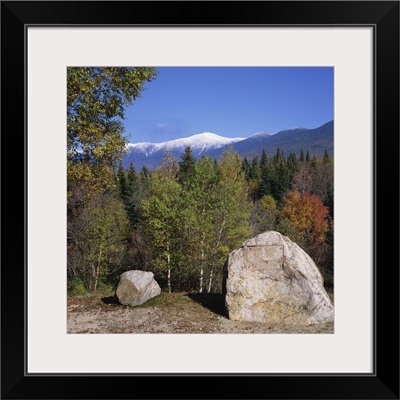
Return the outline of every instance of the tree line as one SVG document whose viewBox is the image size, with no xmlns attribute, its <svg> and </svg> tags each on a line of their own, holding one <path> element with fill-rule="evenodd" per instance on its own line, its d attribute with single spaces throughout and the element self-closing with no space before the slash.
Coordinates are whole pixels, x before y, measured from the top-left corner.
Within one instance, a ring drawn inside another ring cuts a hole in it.
<svg viewBox="0 0 400 400">
<path fill-rule="evenodd" d="M 257 155 L 249 162 L 231 149 L 226 150 L 218 161 L 204 155 L 198 160 L 193 156 L 191 148 L 187 146 L 179 161 L 166 151 L 162 163 L 152 173 L 145 167 L 138 173 L 132 163 L 126 171 L 121 165 L 114 171 L 113 182 L 105 190 L 85 201 L 76 218 L 69 219 L 69 241 L 68 270 L 71 283 L 79 281 L 89 290 L 96 290 L 100 284 L 116 284 L 120 273 L 128 269 L 151 270 L 162 287 L 169 291 L 222 292 L 222 269 L 228 253 L 238 247 L 244 240 L 267 230 L 276 230 L 288 236 L 306 250 L 317 264 L 324 276 L 327 285 L 333 285 L 333 161 L 327 152 L 320 158 L 291 154 L 286 157 L 279 149 L 273 157 L 268 158 L 264 150 L 259 161 Z M 84 199 L 80 189 L 75 188 L 71 197 Z"/>
</svg>

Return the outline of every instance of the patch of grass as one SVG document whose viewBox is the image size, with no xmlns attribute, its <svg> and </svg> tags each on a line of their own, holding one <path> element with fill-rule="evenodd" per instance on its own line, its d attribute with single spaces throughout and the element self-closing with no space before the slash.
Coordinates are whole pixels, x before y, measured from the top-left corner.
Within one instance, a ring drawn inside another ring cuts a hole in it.
<svg viewBox="0 0 400 400">
<path fill-rule="evenodd" d="M 67 290 L 69 296 L 86 296 L 90 294 L 90 293 L 86 288 L 83 283 L 79 278 L 76 278 L 69 282 Z"/>
<path fill-rule="evenodd" d="M 136 306 L 128 306 L 132 308 L 141 307 L 143 307 L 141 308 L 156 306 L 165 306 L 172 305 L 178 303 L 186 303 L 191 300 L 185 297 L 187 293 L 171 293 L 161 292 L 160 294 L 150 299 L 146 302 L 140 305 Z"/>
<path fill-rule="evenodd" d="M 109 296 L 114 296 L 115 292 L 115 287 L 109 284 L 100 283 L 97 289 L 97 293 L 106 297 Z"/>
</svg>

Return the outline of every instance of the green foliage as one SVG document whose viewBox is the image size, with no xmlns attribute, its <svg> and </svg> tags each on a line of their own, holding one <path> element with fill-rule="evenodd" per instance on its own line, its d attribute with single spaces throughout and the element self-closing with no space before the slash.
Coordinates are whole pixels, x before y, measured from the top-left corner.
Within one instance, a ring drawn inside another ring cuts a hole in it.
<svg viewBox="0 0 400 400">
<path fill-rule="evenodd" d="M 119 197 L 123 201 L 128 217 L 133 228 L 137 226 L 139 222 L 140 203 L 142 198 L 141 193 L 139 179 L 132 162 L 129 168 L 126 172 L 120 163 L 116 176 L 116 179 Z"/>
<path fill-rule="evenodd" d="M 113 268 L 117 268 L 121 263 L 125 253 L 128 234 L 129 222 L 123 204 L 116 199 L 108 195 L 96 195 L 87 204 L 78 217 L 68 223 L 69 248 L 68 267 L 70 276 L 80 278 L 87 289 L 95 292 L 100 281 L 104 278 L 111 272 Z"/>
<path fill-rule="evenodd" d="M 190 146 L 188 146 L 187 148 L 186 146 L 184 153 L 181 157 L 182 161 L 179 162 L 179 170 L 178 174 L 180 183 L 184 186 L 188 185 L 193 177 L 195 170 L 196 160 L 193 155 Z"/>
<path fill-rule="evenodd" d="M 68 220 L 68 292 L 78 296 L 97 290 L 109 290 L 117 284 L 120 273 L 127 269 L 151 270 L 161 286 L 169 291 L 222 291 L 222 268 L 228 253 L 239 246 L 247 238 L 269 230 L 276 230 L 289 237 L 308 252 L 320 268 L 327 285 L 333 284 L 333 162 L 327 153 L 318 159 L 302 152 L 299 160 L 293 152 L 287 157 L 278 149 L 275 155 L 269 158 L 263 150 L 260 163 L 256 155 L 250 164 L 247 158 L 240 160 L 239 155 L 229 148 L 218 161 L 205 155 L 197 162 L 188 146 L 182 155 L 180 163 L 167 152 L 161 165 L 152 173 L 145 166 L 138 174 L 132 163 L 127 171 L 121 165 L 113 171 L 114 186 L 109 185 L 104 194 L 92 195 L 83 202 L 84 190 L 72 184 Z M 80 202 L 84 205 L 80 208 L 75 206 Z"/>
<path fill-rule="evenodd" d="M 149 170 L 146 166 L 143 166 L 142 169 L 139 174 L 139 192 L 142 199 L 146 198 L 148 194 L 149 187 L 151 174 Z"/>
<path fill-rule="evenodd" d="M 241 162 L 238 154 L 234 153 L 232 149 L 228 149 L 223 154 L 220 161 L 219 170 L 219 202 L 216 208 L 218 225 L 226 247 L 232 249 L 241 243 L 244 239 L 250 235 L 251 230 L 247 221 L 251 210 L 251 205 L 248 200 L 248 189 L 244 175 L 241 169 Z"/>
<path fill-rule="evenodd" d="M 270 195 L 265 195 L 267 196 L 263 196 L 260 201 L 261 207 L 262 209 L 266 211 L 270 210 L 275 211 L 277 210 L 277 203 L 275 199 Z"/>
<path fill-rule="evenodd" d="M 271 193 L 271 168 L 269 165 L 269 161 L 266 154 L 265 149 L 263 149 L 261 158 L 260 167 L 260 175 L 259 196 L 260 198 L 264 196 L 272 194 Z"/>
<path fill-rule="evenodd" d="M 260 178 L 260 168 L 258 158 L 258 156 L 253 157 L 253 158 L 250 170 L 249 176 L 251 180 L 257 180 L 257 182 Z"/>
<path fill-rule="evenodd" d="M 123 122 L 126 107 L 142 95 L 146 82 L 150 82 L 158 75 L 154 67 L 68 67 L 67 72 L 67 155 L 68 225 L 68 293 L 75 295 L 85 295 L 98 289 L 111 294 L 122 271 L 133 268 L 153 271 L 158 282 L 170 290 L 221 291 L 223 265 L 229 252 L 238 247 L 246 238 L 268 230 L 276 230 L 288 236 L 306 250 L 320 267 L 327 285 L 333 284 L 333 160 L 326 150 L 322 158 L 317 158 L 302 150 L 299 159 L 292 152 L 287 157 L 279 150 L 270 158 L 263 148 L 260 160 L 256 155 L 250 163 L 246 157 L 241 161 L 238 154 L 231 148 L 224 152 L 219 161 L 204 156 L 197 162 L 190 148 L 186 148 L 179 163 L 167 151 L 161 165 L 152 173 L 145 166 L 138 174 L 132 163 L 127 171 L 119 164 L 126 144 Z M 162 296 L 153 301 L 164 301 Z"/>
<path fill-rule="evenodd" d="M 273 157 L 270 176 L 271 176 L 271 184 L 270 182 L 271 190 L 271 194 L 276 200 L 281 201 L 289 187 L 290 181 L 290 177 L 286 162 L 283 153 L 281 153 L 279 148 L 278 148 L 275 156 Z"/>
<path fill-rule="evenodd" d="M 317 165 L 317 160 L 315 156 L 315 154 L 312 158 L 311 162 L 310 164 L 312 168 L 315 168 Z"/>
<path fill-rule="evenodd" d="M 124 129 L 122 122 L 126 106 L 131 105 L 134 100 L 141 95 L 145 82 L 152 81 L 157 74 L 155 68 L 149 67 L 128 68 L 124 67 L 67 67 L 67 162 L 68 182 L 84 188 L 87 194 L 99 193 L 108 185 L 112 183 L 113 171 L 116 161 L 120 160 L 127 140 L 122 136 Z"/>
<path fill-rule="evenodd" d="M 252 213 L 250 218 L 252 229 L 253 230 L 252 235 L 254 236 L 269 230 L 276 230 L 276 226 L 278 214 L 279 214 L 276 201 L 271 195 L 264 196 L 255 202 L 252 208 Z"/>
<path fill-rule="evenodd" d="M 127 196 L 126 207 L 129 219 L 130 219 L 132 226 L 136 227 L 139 222 L 139 211 L 141 198 L 140 191 L 139 182 L 139 178 L 134 167 L 133 163 L 131 163 L 128 169 L 127 174 Z"/>
<path fill-rule="evenodd" d="M 183 230 L 182 237 L 185 246 L 187 250 L 187 257 L 186 261 L 191 267 L 191 269 L 199 279 L 198 288 L 201 293 L 205 284 L 205 271 L 209 266 L 213 244 L 214 217 L 213 213 L 217 201 L 218 183 L 218 174 L 214 167 L 213 159 L 204 155 L 195 166 L 190 181 L 186 181 L 182 195 L 182 199 L 181 226 Z"/>
<path fill-rule="evenodd" d="M 151 240 L 153 253 L 150 263 L 155 270 L 163 273 L 169 289 L 187 289 L 196 288 L 201 292 L 205 290 L 211 291 L 217 282 L 215 276 L 220 270 L 228 253 L 250 235 L 251 231 L 248 221 L 251 205 L 248 200 L 247 184 L 238 154 L 229 150 L 222 156 L 219 166 L 212 158 L 204 156 L 197 162 L 192 158 L 190 149 L 187 148 L 177 169 L 175 160 L 168 156 L 161 166 L 152 175 L 148 197 L 142 201 L 142 215 L 145 232 Z"/>
<path fill-rule="evenodd" d="M 128 195 L 127 180 L 126 176 L 125 171 L 121 163 L 120 164 L 117 173 L 117 186 L 119 194 L 122 200 L 126 200 L 126 199 Z"/>
<path fill-rule="evenodd" d="M 287 160 L 278 147 L 276 154 L 272 158 L 268 158 L 265 149 L 263 149 L 260 162 L 258 162 L 258 157 L 255 156 L 250 167 L 248 177 L 250 198 L 255 202 L 264 196 L 271 195 L 279 202 L 280 202 L 285 194 L 289 190 L 294 175 L 298 169 L 298 161 L 296 155 L 291 152 L 287 158 Z M 245 163 L 243 163 L 243 170 L 245 167 Z"/>
<path fill-rule="evenodd" d="M 242 162 L 242 169 L 245 175 L 246 180 L 249 181 L 250 179 L 251 167 L 249 162 L 248 161 L 247 157 L 245 156 Z"/>
<path fill-rule="evenodd" d="M 325 149 L 322 161 L 324 163 L 322 164 L 327 164 L 332 163 L 332 160 L 328 153 L 326 149 Z"/>
<path fill-rule="evenodd" d="M 179 239 L 177 232 L 178 227 L 177 225 L 180 207 L 180 203 L 181 187 L 178 182 L 176 161 L 167 153 L 163 162 L 156 170 L 151 178 L 149 190 L 149 197 L 142 201 L 142 214 L 145 231 L 151 238 L 155 256 L 152 263 L 156 269 L 166 272 L 169 291 L 172 291 L 171 274 L 173 277 L 176 268 L 175 257 L 177 254 L 176 250 Z"/>
<path fill-rule="evenodd" d="M 68 289 L 68 294 L 74 296 L 85 296 L 89 294 L 89 293 L 83 282 L 79 277 L 75 277 L 75 278 L 68 280 L 68 284 L 67 291 Z"/>
<path fill-rule="evenodd" d="M 286 164 L 287 166 L 289 178 L 289 182 L 291 182 L 295 173 L 297 172 L 298 168 L 298 162 L 296 154 L 291 152 L 288 157 L 287 160 Z"/>
<path fill-rule="evenodd" d="M 279 232 L 283 235 L 289 237 L 292 241 L 296 242 L 299 246 L 305 249 L 303 237 L 302 236 L 295 226 L 287 219 L 283 218 L 279 218 L 277 222 L 276 229 Z"/>
</svg>

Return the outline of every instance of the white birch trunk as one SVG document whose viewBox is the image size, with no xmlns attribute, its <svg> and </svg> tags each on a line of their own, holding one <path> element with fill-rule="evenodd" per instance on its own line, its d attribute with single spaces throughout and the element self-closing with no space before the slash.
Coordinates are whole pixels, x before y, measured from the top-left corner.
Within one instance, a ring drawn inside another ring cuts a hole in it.
<svg viewBox="0 0 400 400">
<path fill-rule="evenodd" d="M 208 293 L 212 292 L 211 291 L 212 283 L 213 275 L 214 265 L 212 265 L 211 268 L 209 282 L 208 289 Z"/>
<path fill-rule="evenodd" d="M 95 276 L 94 289 L 94 293 L 96 293 L 97 289 L 99 274 L 100 270 L 100 266 L 102 251 L 100 251 L 99 254 L 97 268 L 95 270 Z"/>
<path fill-rule="evenodd" d="M 168 290 L 170 294 L 171 292 L 171 273 L 170 258 L 169 247 L 169 243 L 167 243 L 167 278 Z"/>
<path fill-rule="evenodd" d="M 201 257 L 200 276 L 200 282 L 199 293 L 202 293 L 203 289 L 203 285 L 204 269 L 204 247 L 205 237 L 204 233 L 203 233 L 201 241 Z M 205 205 L 203 204 L 202 214 L 204 215 L 205 211 Z"/>
<path fill-rule="evenodd" d="M 200 282 L 199 293 L 202 293 L 203 287 L 204 268 L 204 240 L 202 240 L 201 245 L 202 245 L 201 252 L 201 259 L 200 276 Z"/>
</svg>

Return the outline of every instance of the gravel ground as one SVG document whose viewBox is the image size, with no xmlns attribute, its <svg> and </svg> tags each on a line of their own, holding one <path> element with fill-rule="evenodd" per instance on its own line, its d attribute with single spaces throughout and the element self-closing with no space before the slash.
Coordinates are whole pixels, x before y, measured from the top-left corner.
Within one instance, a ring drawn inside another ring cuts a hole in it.
<svg viewBox="0 0 400 400">
<path fill-rule="evenodd" d="M 96 295 L 81 297 L 68 297 L 67 307 L 68 325 L 68 333 L 103 333 L 107 334 L 124 333 L 169 333 L 173 334 L 178 333 L 188 334 L 193 333 L 220 333 L 225 334 L 232 333 L 236 334 L 249 333 L 295 333 L 319 333 L 332 334 L 334 330 L 333 323 L 329 323 L 306 326 L 280 326 L 249 322 L 230 321 L 225 315 L 222 295 L 214 294 L 163 293 L 140 306 L 134 307 L 120 305 L 116 298 Z"/>
</svg>

